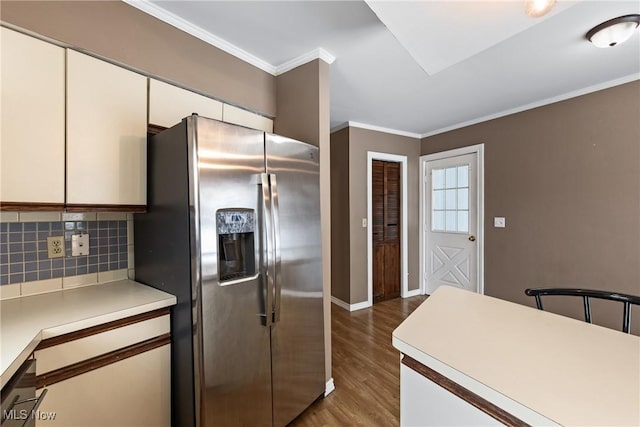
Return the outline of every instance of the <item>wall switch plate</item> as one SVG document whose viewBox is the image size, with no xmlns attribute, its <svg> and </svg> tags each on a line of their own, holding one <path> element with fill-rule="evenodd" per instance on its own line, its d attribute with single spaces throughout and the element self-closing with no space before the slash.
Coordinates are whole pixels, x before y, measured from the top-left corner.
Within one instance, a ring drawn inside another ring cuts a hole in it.
<svg viewBox="0 0 640 427">
<path fill-rule="evenodd" d="M 362 227 L 365 228 L 367 227 L 367 218 L 362 218 Z"/>
<path fill-rule="evenodd" d="M 71 238 L 72 252 L 72 256 L 89 255 L 89 233 L 81 233 L 83 234 L 72 235 Z"/>
<path fill-rule="evenodd" d="M 505 217 L 494 217 L 494 227 L 499 228 L 505 228 L 506 225 L 506 221 Z"/>
<path fill-rule="evenodd" d="M 56 236 L 54 237 L 47 237 L 47 241 L 48 257 L 51 258 L 60 258 L 65 256 L 65 249 L 64 236 Z"/>
</svg>

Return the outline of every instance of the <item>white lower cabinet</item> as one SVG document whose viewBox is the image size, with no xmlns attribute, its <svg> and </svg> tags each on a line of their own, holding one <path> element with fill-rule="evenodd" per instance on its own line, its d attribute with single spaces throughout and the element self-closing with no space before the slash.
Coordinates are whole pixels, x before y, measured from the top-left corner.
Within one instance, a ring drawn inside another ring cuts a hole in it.
<svg viewBox="0 0 640 427">
<path fill-rule="evenodd" d="M 499 426 L 504 425 L 484 412 L 425 377 L 421 374 L 401 363 L 400 370 L 400 426 Z"/>
<path fill-rule="evenodd" d="M 167 427 L 171 425 L 171 366 L 170 321 L 168 311 L 148 314 L 144 314 L 85 329 L 66 335 L 43 340 L 34 353 L 36 361 L 36 379 L 38 396 L 46 388 L 47 392 L 36 414 L 36 427 L 72 426 L 85 427 L 111 426 L 116 427 Z"/>
<path fill-rule="evenodd" d="M 43 419 L 36 421 L 36 426 L 75 426 L 90 427 L 95 426 L 142 427 L 147 426 L 151 427 L 170 426 L 171 422 L 170 399 L 170 345 L 165 345 L 86 373 L 71 378 L 46 387 L 48 391 L 39 409 Z M 54 419 L 49 414 L 56 414 Z"/>
</svg>

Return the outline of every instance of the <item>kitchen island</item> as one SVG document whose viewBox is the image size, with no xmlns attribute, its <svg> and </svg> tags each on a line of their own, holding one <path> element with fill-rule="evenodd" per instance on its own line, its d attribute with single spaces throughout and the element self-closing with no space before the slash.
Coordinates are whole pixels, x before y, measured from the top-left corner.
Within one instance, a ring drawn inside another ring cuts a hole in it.
<svg viewBox="0 0 640 427">
<path fill-rule="evenodd" d="M 402 353 L 401 376 L 401 425 L 542 425 L 605 426 L 640 425 L 640 337 L 452 287 L 441 286 L 393 332 L 393 345 Z"/>
</svg>

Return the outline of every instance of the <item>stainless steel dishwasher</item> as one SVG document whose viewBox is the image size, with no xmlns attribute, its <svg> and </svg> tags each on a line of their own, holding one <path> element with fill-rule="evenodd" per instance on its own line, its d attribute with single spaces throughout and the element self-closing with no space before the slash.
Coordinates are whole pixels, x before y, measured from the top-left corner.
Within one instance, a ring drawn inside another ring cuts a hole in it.
<svg viewBox="0 0 640 427">
<path fill-rule="evenodd" d="M 43 390 L 38 398 L 36 395 L 36 359 L 28 359 L 23 364 L 13 377 L 4 386 L 1 391 L 0 404 L 2 412 L 0 420 L 0 426 L 5 427 L 34 427 L 37 416 L 37 410 L 39 406 L 46 394 L 47 389 Z"/>
</svg>

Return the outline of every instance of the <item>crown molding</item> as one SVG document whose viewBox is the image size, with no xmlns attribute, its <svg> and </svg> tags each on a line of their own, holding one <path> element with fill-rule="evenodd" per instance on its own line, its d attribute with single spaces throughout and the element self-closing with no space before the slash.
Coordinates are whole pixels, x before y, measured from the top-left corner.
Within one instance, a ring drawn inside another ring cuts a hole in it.
<svg viewBox="0 0 640 427">
<path fill-rule="evenodd" d="M 483 122 L 529 110 L 573 98 L 617 86 L 637 80 L 640 80 L 640 74 L 635 73 L 626 76 L 583 88 L 556 96 L 517 107 L 482 117 L 442 128 L 422 134 L 420 138 L 425 138 L 465 127 Z"/>
<path fill-rule="evenodd" d="M 342 128 L 347 127 L 351 127 L 369 130 L 391 134 L 413 138 L 419 139 L 421 138 L 421 134 L 399 130 L 377 126 L 350 121 L 347 121 L 346 126 L 342 124 Z M 332 128 L 332 132 L 334 131 Z"/>
<path fill-rule="evenodd" d="M 298 57 L 288 61 L 278 66 L 275 73 L 276 76 L 287 72 L 295 68 L 317 59 L 323 60 L 325 62 L 329 64 L 333 63 L 336 57 L 322 48 L 317 48 L 309 52 Z"/>
<path fill-rule="evenodd" d="M 333 133 L 344 129 L 349 127 L 349 122 L 345 122 L 341 124 L 330 129 L 330 133 Z"/>
<path fill-rule="evenodd" d="M 278 66 L 273 65 L 225 40 L 189 22 L 178 16 L 147 0 L 121 0 L 131 6 L 191 35 L 232 55 L 272 75 L 277 76 L 316 59 L 320 59 L 329 64 L 334 63 L 335 57 L 324 49 L 320 47 L 298 57 L 288 61 Z"/>
<path fill-rule="evenodd" d="M 121 0 L 124 2 L 158 19 L 183 31 L 224 51 L 272 75 L 276 75 L 276 67 L 248 52 L 219 37 L 214 35 L 207 31 L 160 7 L 148 0 Z"/>
</svg>

